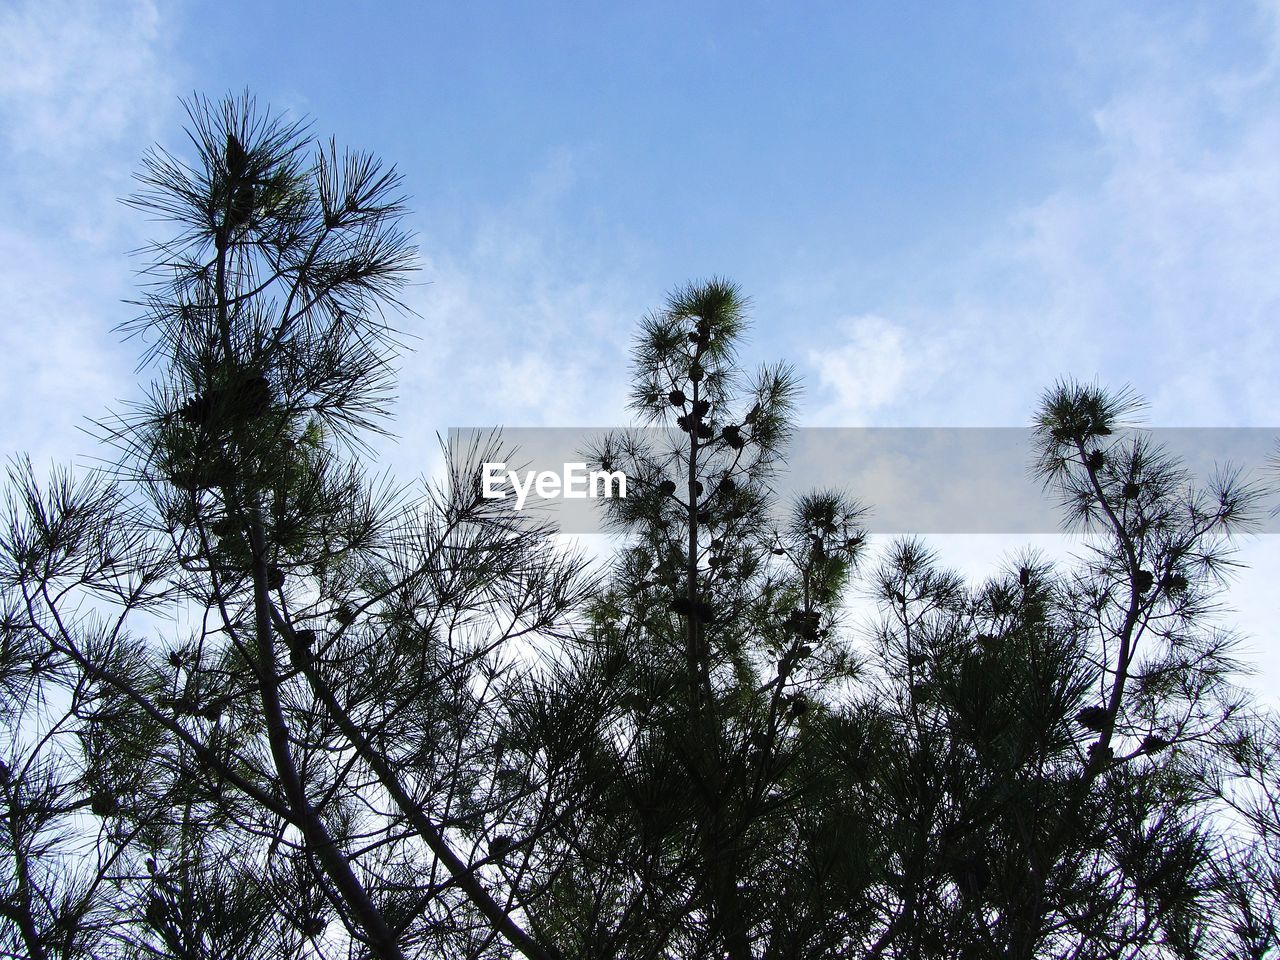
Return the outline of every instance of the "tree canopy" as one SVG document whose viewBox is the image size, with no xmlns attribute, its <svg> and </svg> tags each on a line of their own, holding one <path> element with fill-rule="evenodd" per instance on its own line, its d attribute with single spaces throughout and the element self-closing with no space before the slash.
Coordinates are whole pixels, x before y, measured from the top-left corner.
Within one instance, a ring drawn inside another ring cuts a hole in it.
<svg viewBox="0 0 1280 960">
<path fill-rule="evenodd" d="M 549 525 L 480 492 L 480 464 L 507 459 L 499 438 L 446 446 L 447 477 L 404 488 L 364 466 L 370 436 L 388 430 L 401 291 L 416 263 L 398 173 L 260 108 L 247 96 L 189 103 L 189 150 L 146 154 L 132 204 L 159 221 L 136 319 L 123 332 L 145 342 L 146 399 L 96 422 L 108 466 L 45 476 L 14 460 L 0 542 L 0 951 L 22 957 L 731 958 L 1259 958 L 1275 955 L 1280 884 L 1280 725 L 1234 682 L 1245 668 L 1220 617 L 1237 541 L 1261 516 L 1263 492 L 1226 471 L 1205 487 L 1133 425 L 1135 396 L 1065 379 L 1047 391 L 1034 418 L 1038 476 L 1088 550 L 1068 564 L 1028 553 L 976 584 L 947 571 L 920 537 L 873 543 L 856 491 L 817 490 L 780 504 L 774 489 L 795 423 L 799 378 L 785 363 L 746 371 L 739 355 L 750 306 L 737 285 L 717 277 L 678 288 L 640 324 L 631 349 L 634 429 L 616 431 L 589 453 L 595 465 L 627 474 L 629 496 L 603 502 L 619 546 L 605 565 L 565 548 Z M 847 615 L 855 595 L 875 602 L 870 627 Z"/>
</svg>

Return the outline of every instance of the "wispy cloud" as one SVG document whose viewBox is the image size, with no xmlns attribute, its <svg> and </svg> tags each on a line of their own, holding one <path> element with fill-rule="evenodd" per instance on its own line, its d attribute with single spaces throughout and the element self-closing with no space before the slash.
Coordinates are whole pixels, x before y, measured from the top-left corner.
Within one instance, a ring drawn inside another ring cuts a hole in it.
<svg viewBox="0 0 1280 960">
<path fill-rule="evenodd" d="M 1270 362 L 1278 346 L 1275 318 L 1280 307 L 1280 166 L 1280 97 L 1274 8 L 1258 8 L 1260 39 L 1251 61 L 1216 64 L 1213 27 L 1191 21 L 1165 33 L 1091 38 L 1080 54 L 1084 66 L 1122 76 L 1092 115 L 1104 172 L 1095 182 L 1065 188 L 1032 208 L 1015 223 L 1008 254 L 1040 281 L 1045 320 L 1057 327 L 1065 358 L 1083 361 L 1109 379 L 1131 377 L 1161 415 L 1202 424 L 1278 421 L 1280 399 Z"/>
<path fill-rule="evenodd" d="M 416 337 L 402 363 L 401 395 L 395 427 L 401 442 L 385 450 L 391 458 L 420 455 L 432 445 L 432 434 L 452 426 L 547 426 L 612 425 L 626 422 L 627 347 L 637 319 L 663 291 L 643 290 L 640 282 L 626 274 L 626 249 L 603 250 L 565 226 L 564 210 L 576 200 L 576 158 L 565 148 L 548 159 L 509 200 L 476 212 L 474 224 L 461 238 L 446 243 L 427 223 L 419 223 L 422 259 L 417 285 L 406 299 L 419 316 L 405 325 Z"/>
<path fill-rule="evenodd" d="M 88 450 L 89 442 L 74 428 L 130 388 L 133 351 L 120 346 L 110 328 L 130 312 L 120 301 L 129 294 L 133 268 L 124 252 L 141 242 L 138 219 L 115 201 L 130 190 L 130 176 L 140 152 L 175 115 L 177 89 L 166 61 L 162 18 L 154 4 L 144 1 L 110 4 L 19 1 L 0 10 L 0 110 L 0 165 L 7 179 L 0 201 L 0 350 L 6 375 L 0 379 L 0 404 L 7 413 L 0 425 L 0 447 L 7 452 L 27 451 L 40 460 L 68 460 Z"/>
<path fill-rule="evenodd" d="M 1263 425 L 1280 422 L 1280 393 L 1274 377 L 1274 359 L 1280 352 L 1280 164 L 1280 18 L 1275 4 L 1143 17 L 1122 8 L 1107 8 L 1075 32 L 1073 74 L 1062 79 L 1064 102 L 1074 102 L 1090 139 L 1063 149 L 1057 185 L 1020 209 L 981 242 L 938 258 L 919 298 L 873 305 L 903 333 L 892 351 L 939 360 L 928 378 L 898 378 L 899 393 L 874 405 L 882 422 L 937 424 L 1024 423 L 1041 389 L 1063 374 L 1133 386 L 1152 401 L 1152 417 L 1166 424 Z M 858 423 L 868 410 L 866 393 L 838 368 L 858 342 L 859 335 L 826 343 L 809 361 L 826 385 L 824 420 L 845 416 Z M 897 368 L 891 355 L 881 380 Z"/>
<path fill-rule="evenodd" d="M 809 352 L 808 363 L 816 370 L 819 395 L 829 398 L 826 405 L 818 410 L 812 419 L 818 425 L 862 426 L 868 424 L 876 413 L 906 401 L 917 383 L 939 363 L 935 352 L 927 341 L 916 341 L 903 326 L 876 315 L 866 315 L 847 319 L 835 325 L 847 339 L 827 350 Z"/>
<path fill-rule="evenodd" d="M 62 166 L 70 159 L 134 133 L 158 100 L 169 100 L 170 91 L 156 81 L 168 71 L 161 65 L 160 12 L 150 0 L 106 5 L 78 0 L 45 0 L 41 2 L 20 2 L 0 10 L 0 57 L 7 67 L 0 79 L 0 101 L 5 112 L 6 145 L 16 158 L 32 157 Z"/>
<path fill-rule="evenodd" d="M 1011 425 L 1026 423 L 1043 388 L 1065 374 L 1117 386 L 1128 383 L 1150 401 L 1150 420 L 1159 425 L 1277 426 L 1280 422 L 1280 266 L 1280 3 L 1203 7 L 1199 13 L 1147 17 L 1108 5 L 1076 33 L 1074 75 L 1062 81 L 1091 135 L 1086 146 L 1060 158 L 1062 174 L 1054 188 L 1019 209 L 986 240 L 936 264 L 920 298 L 873 304 L 877 314 L 835 325 L 806 361 L 818 384 L 818 421 L 826 424 Z M 1230 595 L 1227 624 L 1240 628 L 1260 670 L 1259 689 L 1275 689 L 1280 653 L 1268 639 L 1280 610 L 1272 585 L 1280 558 L 1274 536 L 1245 543 L 1240 558 L 1246 565 Z M 978 577 L 1029 537 L 930 537 L 949 562 Z M 1060 558 L 1073 550 L 1069 537 L 1045 537 L 1036 546 Z"/>
</svg>

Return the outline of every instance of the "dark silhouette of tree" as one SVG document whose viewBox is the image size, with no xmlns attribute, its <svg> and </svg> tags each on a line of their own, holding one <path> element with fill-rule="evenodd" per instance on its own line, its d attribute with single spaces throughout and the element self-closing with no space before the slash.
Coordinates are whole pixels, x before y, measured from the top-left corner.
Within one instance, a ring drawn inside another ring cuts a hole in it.
<svg viewBox="0 0 1280 960">
<path fill-rule="evenodd" d="M 3 560 L 5 696 L 15 715 L 5 785 L 12 876 L 3 917 L 14 950 L 38 957 L 117 953 L 170 957 L 305 956 L 336 951 L 386 957 L 501 954 L 503 941 L 534 959 L 557 955 L 527 935 L 487 839 L 528 786 L 494 776 L 494 716 L 523 667 L 516 649 L 564 631 L 587 586 L 580 561 L 557 550 L 547 531 L 475 491 L 470 476 L 496 448 L 450 449 L 453 482 L 415 494 L 366 475 L 359 458 L 362 433 L 382 428 L 397 342 L 386 316 L 414 261 L 410 239 L 400 228 L 400 178 L 373 158 L 317 142 L 299 125 L 270 117 L 246 98 L 190 104 L 192 161 L 157 150 L 146 157 L 134 206 L 157 216 L 169 234 L 151 248 L 150 285 L 134 325 L 159 376 L 147 401 L 103 425 L 119 454 L 112 468 L 45 487 L 24 467 L 15 471 Z M 25 718 L 56 705 L 60 721 L 41 727 Z"/>
<path fill-rule="evenodd" d="M 635 343 L 632 402 L 642 428 L 611 435 L 590 456 L 629 477 L 629 497 L 605 502 L 621 545 L 600 574 L 506 501 L 481 497 L 480 463 L 510 459 L 497 440 L 445 448 L 448 477 L 415 493 L 368 474 L 362 463 L 369 435 L 384 430 L 399 341 L 390 321 L 414 259 L 396 173 L 257 109 L 249 98 L 191 102 L 190 160 L 158 149 L 146 156 L 134 205 L 162 223 L 134 324 L 153 382 L 145 400 L 98 425 L 113 454 L 106 468 L 42 479 L 16 461 L 0 543 L 0 952 L 27 957 L 685 958 L 1260 958 L 1275 955 L 1280 884 L 1280 725 L 1238 690 L 1234 640 L 1216 621 L 1236 541 L 1258 516 L 1260 492 L 1228 471 L 1200 490 L 1174 458 L 1128 427 L 1139 406 L 1130 395 L 1065 381 L 1047 392 L 1035 421 L 1038 473 L 1087 551 L 1070 565 L 1026 554 L 984 584 L 945 571 L 920 539 L 871 547 L 861 506 L 842 491 L 813 491 L 784 506 L 775 495 L 799 386 L 788 366 L 741 369 L 746 300 L 722 279 L 680 288 L 642 324 Z M 860 595 L 875 605 L 870 631 L 855 631 L 847 606 Z"/>
<path fill-rule="evenodd" d="M 848 814 L 837 798 L 815 793 L 814 749 L 832 733 L 814 704 L 851 676 L 847 653 L 827 642 L 839 598 L 863 541 L 856 505 L 835 494 L 814 495 L 797 504 L 791 525 L 779 535 L 769 528 L 770 482 L 789 429 L 796 382 L 787 367 L 764 369 L 748 381 L 736 367 L 735 350 L 743 329 L 743 298 L 733 285 L 715 280 L 674 293 L 663 311 L 646 318 L 637 341 L 633 404 L 645 423 L 673 428 L 666 444 L 643 432 L 612 436 L 594 455 L 599 465 L 627 473 L 629 497 L 611 502 L 613 524 L 631 538 L 619 556 L 612 584 L 591 608 L 591 628 L 553 679 L 558 699 L 574 704 L 574 741 L 565 745 L 562 763 L 576 766 L 583 799 L 581 811 L 545 844 L 527 882 L 528 911 L 580 957 L 756 956 L 762 936 L 774 936 L 776 950 L 801 938 L 828 946 L 840 942 L 842 931 L 826 904 L 866 885 L 855 883 L 861 851 L 824 845 Z M 546 726 L 555 731 L 568 723 L 552 716 Z"/>
<path fill-rule="evenodd" d="M 1057 568 L 1030 555 L 988 583 L 972 586 L 942 569 L 922 542 L 908 538 L 887 546 L 867 583 L 881 610 L 869 650 L 839 627 L 864 543 L 857 505 L 833 492 L 802 497 L 781 532 L 769 525 L 769 476 L 777 469 L 795 384 L 784 367 L 743 382 L 732 351 L 742 329 L 742 299 L 733 286 L 716 281 L 679 291 L 643 326 L 635 347 L 634 404 L 644 422 L 674 427 L 675 443 L 665 448 L 644 434 L 617 435 L 596 452 L 596 462 L 634 477 L 641 494 L 612 505 L 612 521 L 630 537 L 592 614 L 593 631 L 560 666 L 563 695 L 597 707 L 578 711 L 577 763 L 587 803 L 529 879 L 528 903 L 559 938 L 585 957 L 998 957 L 1263 956 L 1274 947 L 1274 766 L 1269 755 L 1232 766 L 1232 744 L 1243 738 L 1257 752 L 1268 740 L 1245 696 L 1234 686 L 1233 640 L 1211 618 L 1232 564 L 1233 538 L 1257 521 L 1260 493 L 1227 472 L 1202 492 L 1171 457 L 1123 428 L 1138 406 L 1131 396 L 1067 382 L 1047 393 L 1036 421 L 1040 476 L 1062 502 L 1069 527 L 1088 533 L 1088 552 L 1076 565 Z M 1253 838 L 1229 819 L 1232 806 L 1253 821 Z"/>
</svg>

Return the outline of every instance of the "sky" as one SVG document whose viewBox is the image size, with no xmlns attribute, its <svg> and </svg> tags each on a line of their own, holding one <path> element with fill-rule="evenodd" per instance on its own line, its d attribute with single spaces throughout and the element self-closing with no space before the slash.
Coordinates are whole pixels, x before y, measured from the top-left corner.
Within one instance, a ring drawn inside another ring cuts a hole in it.
<svg viewBox="0 0 1280 960">
<path fill-rule="evenodd" d="M 402 360 L 395 442 L 381 456 L 398 474 L 430 469 L 438 432 L 462 425 L 555 426 L 624 424 L 628 342 L 638 319 L 676 285 L 717 274 L 737 281 L 753 301 L 748 364 L 789 358 L 804 379 L 803 426 L 1014 426 L 1027 424 L 1044 389 L 1064 375 L 1133 389 L 1148 400 L 1150 425 L 1280 427 L 1280 325 L 1280 5 L 1275 2 L 994 2 L 476 3 L 175 3 L 0 0 L 0 452 L 28 452 L 38 464 L 88 461 L 95 451 L 84 421 L 135 391 L 140 344 L 121 340 L 113 327 L 132 317 L 140 248 L 160 228 L 120 202 L 148 144 L 183 148 L 181 97 L 251 91 L 275 112 L 313 117 L 315 132 L 384 157 L 403 173 L 422 259 L 403 326 L 416 348 Z M 1267 681 L 1280 689 L 1279 617 L 1280 537 L 1252 540 L 1232 601 Z M 1028 538 L 937 538 L 947 559 L 978 573 Z"/>
</svg>

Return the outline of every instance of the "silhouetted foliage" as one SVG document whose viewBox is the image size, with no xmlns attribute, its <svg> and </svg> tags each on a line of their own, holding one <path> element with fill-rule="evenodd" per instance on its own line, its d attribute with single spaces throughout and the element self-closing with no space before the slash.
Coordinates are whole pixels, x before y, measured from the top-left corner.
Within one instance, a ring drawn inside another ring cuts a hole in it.
<svg viewBox="0 0 1280 960">
<path fill-rule="evenodd" d="M 150 284 L 132 332 L 144 337 L 157 379 L 147 401 L 102 425 L 119 454 L 113 468 L 43 484 L 21 463 L 14 471 L 3 553 L 5 696 L 12 722 L 5 790 L 10 812 L 3 930 L 14 952 L 37 956 L 495 955 L 509 939 L 532 957 L 553 956 L 524 935 L 488 849 L 507 812 L 531 791 L 527 767 L 514 779 L 498 777 L 494 718 L 527 667 L 526 651 L 568 629 L 587 588 L 580 560 L 557 549 L 546 530 L 473 493 L 470 475 L 496 448 L 448 449 L 453 478 L 415 494 L 369 476 L 348 449 L 385 416 L 397 339 L 386 319 L 414 258 L 401 227 L 400 178 L 371 157 L 338 151 L 242 99 L 190 103 L 192 160 L 156 150 L 146 157 L 134 205 L 157 216 L 171 233 L 151 248 Z"/>
<path fill-rule="evenodd" d="M 1174 458 L 1131 429 L 1135 398 L 1068 381 L 1051 388 L 1036 415 L 1037 471 L 1085 548 L 1069 565 L 1025 553 L 985 583 L 965 583 L 914 537 L 875 544 L 864 531 L 865 509 L 843 491 L 815 491 L 780 505 L 773 491 L 793 426 L 798 380 L 785 364 L 746 373 L 738 358 L 748 305 L 736 285 L 717 279 L 681 288 L 641 324 L 634 348 L 632 405 L 644 430 L 619 431 L 590 453 L 597 464 L 628 475 L 630 497 L 605 502 L 620 546 L 600 573 L 505 501 L 480 497 L 479 464 L 505 459 L 498 440 L 445 450 L 449 476 L 416 492 L 369 475 L 361 463 L 369 432 L 383 430 L 399 340 L 389 321 L 413 260 L 398 176 L 367 155 L 343 153 L 243 98 L 189 103 L 191 151 L 147 154 L 134 204 L 161 222 L 135 324 L 153 380 L 146 400 L 99 425 L 114 458 L 107 469 L 46 477 L 15 461 L 0 544 L 0 953 L 30 957 L 708 958 L 1265 957 L 1276 953 L 1280 868 L 1280 723 L 1235 688 L 1234 638 L 1216 620 L 1239 537 L 1259 515 L 1259 493 L 1228 472 L 1199 490 Z"/>
<path fill-rule="evenodd" d="M 790 525 L 772 529 L 770 481 L 788 431 L 795 383 L 783 367 L 743 380 L 732 350 L 744 327 L 737 289 L 714 281 L 679 291 L 643 325 L 635 347 L 634 404 L 644 423 L 675 427 L 667 447 L 645 434 L 618 434 L 596 451 L 596 462 L 635 477 L 641 493 L 613 506 L 612 522 L 629 537 L 614 564 L 611 585 L 592 606 L 592 631 L 561 662 L 561 688 L 601 698 L 598 710 L 579 713 L 578 767 L 584 805 L 531 875 L 525 901 L 581 957 L 999 957 L 1263 956 L 1275 947 L 1274 767 L 1269 756 L 1241 762 L 1238 743 L 1263 750 L 1262 717 L 1234 685 L 1233 639 L 1211 617 L 1232 565 L 1232 539 L 1258 519 L 1260 493 L 1228 473 L 1200 491 L 1172 458 L 1125 428 L 1137 401 L 1069 381 L 1047 393 L 1036 421 L 1040 476 L 1063 503 L 1068 526 L 1086 532 L 1086 552 L 1076 564 L 1058 568 L 1029 554 L 986 584 L 970 585 L 943 569 L 919 539 L 889 542 L 861 584 L 879 604 L 869 646 L 841 623 L 867 547 L 857 505 L 838 493 L 809 494 L 794 505 Z"/>
</svg>

